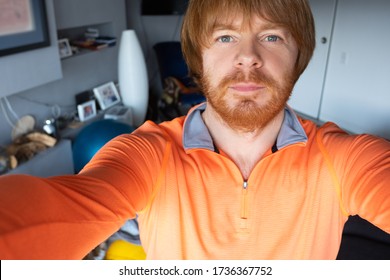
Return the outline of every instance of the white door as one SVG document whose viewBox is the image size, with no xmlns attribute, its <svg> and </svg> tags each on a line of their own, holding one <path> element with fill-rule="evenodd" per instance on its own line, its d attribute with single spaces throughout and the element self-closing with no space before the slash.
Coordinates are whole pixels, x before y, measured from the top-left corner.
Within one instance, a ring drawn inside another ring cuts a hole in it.
<svg viewBox="0 0 390 280">
<path fill-rule="evenodd" d="M 390 0 L 339 0 L 338 4 L 331 49 L 325 83 L 323 100 L 319 119 L 326 121 L 334 121 L 343 128 L 355 133 L 367 133 L 379 135 L 390 139 Z"/>
<path fill-rule="evenodd" d="M 297 112 L 307 115 L 313 118 L 318 118 L 320 107 L 327 62 L 332 30 L 336 5 L 336 0 L 310 0 L 309 2 L 314 16 L 316 28 L 316 48 L 312 59 L 305 72 L 301 76 L 296 85 L 289 103 Z"/>
</svg>

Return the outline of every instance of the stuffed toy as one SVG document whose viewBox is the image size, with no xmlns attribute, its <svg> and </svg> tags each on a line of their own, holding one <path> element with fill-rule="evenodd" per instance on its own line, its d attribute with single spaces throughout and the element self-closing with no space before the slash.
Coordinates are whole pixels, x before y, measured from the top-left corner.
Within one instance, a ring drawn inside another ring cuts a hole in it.
<svg viewBox="0 0 390 280">
<path fill-rule="evenodd" d="M 12 169 L 16 168 L 20 164 L 29 160 L 33 157 L 38 153 L 46 149 L 55 145 L 57 141 L 57 139 L 45 133 L 36 131 L 33 131 L 17 137 L 5 150 L 7 151 L 0 157 L 4 163 L 5 168 Z"/>
</svg>

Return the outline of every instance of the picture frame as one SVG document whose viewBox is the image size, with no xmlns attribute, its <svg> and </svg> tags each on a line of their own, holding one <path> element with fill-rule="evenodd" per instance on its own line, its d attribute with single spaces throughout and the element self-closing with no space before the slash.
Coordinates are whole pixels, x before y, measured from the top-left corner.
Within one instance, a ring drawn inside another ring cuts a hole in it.
<svg viewBox="0 0 390 280">
<path fill-rule="evenodd" d="M 96 104 L 95 100 L 91 100 L 78 105 L 77 104 L 77 109 L 79 118 L 81 122 L 87 121 L 88 120 L 96 116 L 97 115 Z"/>
<path fill-rule="evenodd" d="M 31 0 L 19 1 L 5 0 L 0 2 L 0 23 L 0 56 L 4 56 L 17 53 L 31 50 L 48 46 L 50 46 L 50 42 L 45 0 Z"/>
<path fill-rule="evenodd" d="M 58 40 L 58 44 L 59 50 L 60 58 L 65 58 L 73 55 L 72 49 L 68 39 L 67 38 L 63 38 Z"/>
<path fill-rule="evenodd" d="M 114 105 L 120 103 L 121 99 L 118 91 L 114 83 L 112 82 L 108 82 L 93 89 L 94 95 L 98 102 L 101 109 L 103 110 L 113 106 Z"/>
</svg>

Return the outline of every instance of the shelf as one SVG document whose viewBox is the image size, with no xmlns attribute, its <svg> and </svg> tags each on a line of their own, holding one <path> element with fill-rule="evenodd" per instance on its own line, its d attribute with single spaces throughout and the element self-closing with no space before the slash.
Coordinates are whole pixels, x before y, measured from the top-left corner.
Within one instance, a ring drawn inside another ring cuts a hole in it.
<svg viewBox="0 0 390 280">
<path fill-rule="evenodd" d="M 80 56 L 87 54 L 99 52 L 112 48 L 112 47 L 108 46 L 110 47 L 103 48 L 98 50 L 92 50 L 88 49 L 78 48 L 78 51 L 73 53 L 72 55 L 67 57 L 61 58 L 61 61 L 69 59 Z"/>
<path fill-rule="evenodd" d="M 59 40 L 62 39 L 67 39 L 71 45 L 73 53 L 73 55 L 64 57 L 60 60 L 62 60 L 93 52 L 100 51 L 110 48 L 116 45 L 116 41 L 113 45 L 101 46 L 101 48 L 93 49 L 75 46 L 71 43 L 80 40 L 85 40 L 85 34 L 88 29 L 93 29 L 98 30 L 99 36 L 110 37 L 115 38 L 113 30 L 113 25 L 111 21 L 106 23 L 102 23 L 98 24 L 81 26 L 72 28 L 62 29 L 57 30 Z"/>
</svg>

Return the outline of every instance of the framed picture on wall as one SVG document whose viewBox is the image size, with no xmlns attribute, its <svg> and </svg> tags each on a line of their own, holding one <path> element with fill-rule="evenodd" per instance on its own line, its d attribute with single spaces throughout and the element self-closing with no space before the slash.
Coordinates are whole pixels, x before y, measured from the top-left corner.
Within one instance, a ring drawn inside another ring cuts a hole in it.
<svg viewBox="0 0 390 280">
<path fill-rule="evenodd" d="M 0 2 L 0 56 L 3 56 L 43 47 L 50 45 L 47 17 L 45 4 L 45 0 L 24 0 L 20 1 L 4 0 Z"/>
<path fill-rule="evenodd" d="M 79 118 L 82 122 L 90 119 L 94 117 L 97 113 L 95 100 L 91 100 L 84 103 L 77 105 L 77 109 Z"/>
<path fill-rule="evenodd" d="M 93 89 L 94 94 L 99 103 L 100 108 L 103 110 L 112 106 L 119 103 L 120 101 L 120 96 L 114 83 L 113 82 L 109 82 L 104 84 Z"/>
</svg>

